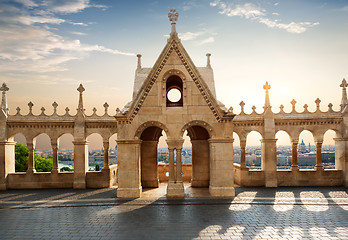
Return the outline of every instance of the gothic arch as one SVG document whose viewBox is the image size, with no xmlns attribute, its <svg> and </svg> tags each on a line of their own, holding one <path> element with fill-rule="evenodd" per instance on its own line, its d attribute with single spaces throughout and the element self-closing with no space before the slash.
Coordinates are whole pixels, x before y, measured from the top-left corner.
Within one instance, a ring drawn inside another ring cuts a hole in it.
<svg viewBox="0 0 348 240">
<path fill-rule="evenodd" d="M 184 83 L 186 81 L 186 77 L 184 73 L 182 71 L 174 69 L 170 69 L 172 70 L 169 70 L 165 73 L 164 74 L 162 80 L 163 83 L 165 83 L 169 77 L 175 75 L 181 78 L 181 79 Z"/>
<path fill-rule="evenodd" d="M 142 135 L 143 131 L 149 127 L 157 127 L 165 131 L 166 135 L 169 136 L 169 131 L 167 127 L 163 124 L 157 121 L 148 121 L 140 125 L 136 131 L 134 136 L 136 139 L 140 139 L 141 135 Z"/>
</svg>

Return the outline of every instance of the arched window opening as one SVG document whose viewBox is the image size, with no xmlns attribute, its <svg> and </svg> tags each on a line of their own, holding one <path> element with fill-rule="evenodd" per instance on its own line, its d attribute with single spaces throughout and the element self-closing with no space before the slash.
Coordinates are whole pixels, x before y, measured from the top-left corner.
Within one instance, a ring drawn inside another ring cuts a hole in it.
<svg viewBox="0 0 348 240">
<path fill-rule="evenodd" d="M 15 150 L 15 172 L 26 172 L 28 167 L 28 152 L 27 143 L 26 139 L 24 135 L 20 133 L 17 134 L 13 136 L 15 143 L 16 141 Z"/>
<path fill-rule="evenodd" d="M 39 135 L 34 139 L 34 143 L 36 141 L 35 145 L 34 156 L 35 166 L 35 170 L 38 172 L 51 172 L 53 165 L 53 153 L 51 145 L 51 140 L 50 138 L 47 134 L 43 133 Z"/>
<path fill-rule="evenodd" d="M 73 142 L 74 138 L 73 138 L 72 134 L 67 133 L 62 135 L 59 139 L 58 150 L 58 168 L 60 172 L 73 172 L 74 170 L 74 147 Z"/>
<path fill-rule="evenodd" d="M 183 83 L 180 77 L 176 75 L 173 75 L 169 77 L 166 82 L 166 106 L 169 107 L 179 107 L 183 106 Z"/>
<path fill-rule="evenodd" d="M 277 169 L 283 170 L 287 170 L 291 168 L 292 162 L 292 146 L 290 140 L 290 136 L 284 131 L 278 131 L 276 134 L 277 143 L 276 141 L 277 152 Z"/>
<path fill-rule="evenodd" d="M 335 169 L 335 144 L 334 139 L 336 136 L 336 135 L 335 131 L 331 130 L 328 130 L 324 135 L 322 149 L 322 162 L 324 169 Z"/>
<path fill-rule="evenodd" d="M 303 130 L 299 136 L 299 141 L 298 145 L 297 154 L 298 165 L 300 169 L 314 169 L 314 168 L 316 164 L 316 145 L 315 145 L 313 136 L 311 132 L 307 130 Z"/>
<path fill-rule="evenodd" d="M 241 154 L 240 139 L 238 135 L 234 131 L 233 133 L 233 140 L 234 138 L 233 145 L 233 162 L 237 164 L 240 164 L 241 162 Z"/>
<path fill-rule="evenodd" d="M 100 134 L 97 133 L 93 133 L 87 137 L 88 145 L 88 150 L 89 154 L 88 161 L 88 170 L 91 171 L 100 171 L 104 165 L 104 157 L 103 140 Z"/>
<path fill-rule="evenodd" d="M 118 163 L 117 158 L 117 133 L 114 133 L 109 139 L 109 165 L 116 165 Z"/>
<path fill-rule="evenodd" d="M 251 131 L 247 136 L 246 147 L 246 154 L 245 152 L 246 158 L 246 166 L 248 166 L 250 170 L 261 170 L 261 140 L 262 138 L 261 134 L 255 131 Z"/>
</svg>

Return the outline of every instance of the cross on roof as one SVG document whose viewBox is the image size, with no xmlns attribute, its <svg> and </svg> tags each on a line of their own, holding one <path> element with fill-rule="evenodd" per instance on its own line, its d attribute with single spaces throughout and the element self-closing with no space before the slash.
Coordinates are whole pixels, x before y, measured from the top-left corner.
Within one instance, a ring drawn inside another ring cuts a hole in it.
<svg viewBox="0 0 348 240">
<path fill-rule="evenodd" d="M 177 13 L 175 8 L 172 8 L 168 14 L 169 22 L 170 20 L 172 24 L 173 23 L 175 24 L 178 19 L 179 14 Z"/>
<path fill-rule="evenodd" d="M 266 83 L 263 87 L 265 91 L 266 89 L 266 92 L 269 92 L 267 91 L 271 89 L 271 85 L 268 84 L 268 81 L 266 81 Z"/>
<path fill-rule="evenodd" d="M 6 84 L 7 83 L 3 83 L 0 89 L 0 91 L 4 91 L 2 92 L 7 91 L 9 90 L 9 89 Z"/>
<path fill-rule="evenodd" d="M 80 93 L 84 92 L 85 90 L 85 89 L 81 83 L 77 89 Z"/>
<path fill-rule="evenodd" d="M 346 82 L 345 77 L 342 81 L 341 85 L 339 86 L 342 87 L 345 89 L 347 86 L 348 88 L 347 80 Z"/>
</svg>

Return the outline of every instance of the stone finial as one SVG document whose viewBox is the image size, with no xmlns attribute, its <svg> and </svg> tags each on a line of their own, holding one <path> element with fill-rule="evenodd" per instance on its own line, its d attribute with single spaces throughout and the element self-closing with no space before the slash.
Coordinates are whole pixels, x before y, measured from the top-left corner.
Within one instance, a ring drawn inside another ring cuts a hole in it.
<svg viewBox="0 0 348 240">
<path fill-rule="evenodd" d="M 95 115 L 97 111 L 97 109 L 95 107 L 91 110 L 93 111 L 93 115 Z"/>
<path fill-rule="evenodd" d="M 233 107 L 231 106 L 228 110 L 229 113 L 233 113 Z"/>
<path fill-rule="evenodd" d="M 265 109 L 265 110 L 271 107 L 270 103 L 269 92 L 270 88 L 271 90 L 271 85 L 268 84 L 268 82 L 267 80 L 265 85 L 263 85 L 263 89 L 266 90 L 265 103 L 264 107 Z"/>
<path fill-rule="evenodd" d="M 316 111 L 319 112 L 320 110 L 320 105 L 321 101 L 318 97 L 315 101 L 316 105 Z"/>
<path fill-rule="evenodd" d="M 31 101 L 28 103 L 29 109 L 29 114 L 32 115 L 32 109 L 34 105 Z"/>
<path fill-rule="evenodd" d="M 70 110 L 67 106 L 65 109 L 66 113 L 66 115 L 68 115 Z"/>
<path fill-rule="evenodd" d="M 142 67 L 141 66 L 141 59 L 142 55 L 141 54 L 137 54 L 137 59 L 138 57 L 137 64 L 137 68 L 139 71 Z"/>
<path fill-rule="evenodd" d="M 280 105 L 279 109 L 280 107 L 280 113 L 284 113 L 284 105 L 282 105 L 284 104 Z"/>
<path fill-rule="evenodd" d="M 17 111 L 16 115 L 20 115 L 21 108 L 19 107 L 17 107 L 16 110 Z"/>
<path fill-rule="evenodd" d="M 211 68 L 210 60 L 211 54 L 209 53 L 206 54 L 207 58 L 207 67 Z"/>
<path fill-rule="evenodd" d="M 304 112 L 308 112 L 308 105 L 306 104 L 302 107 L 304 108 Z"/>
<path fill-rule="evenodd" d="M 80 94 L 79 95 L 79 99 L 78 108 L 77 110 L 82 112 L 82 113 L 84 112 L 83 103 L 83 95 L 82 95 L 85 90 L 85 89 L 81 83 L 77 89 L 77 90 Z"/>
<path fill-rule="evenodd" d="M 296 101 L 294 98 L 290 103 L 291 103 L 292 107 L 292 112 L 296 112 L 295 106 L 297 102 Z"/>
<path fill-rule="evenodd" d="M 345 107 L 348 103 L 348 101 L 346 89 L 348 86 L 348 84 L 346 80 L 344 79 L 346 78 L 343 78 L 342 83 L 341 82 L 340 87 L 342 87 L 342 93 L 341 106 L 340 104 L 341 108 L 341 111 L 343 111 Z"/>
<path fill-rule="evenodd" d="M 117 115 L 118 114 L 122 112 L 121 111 L 118 107 L 116 110 Z"/>
<path fill-rule="evenodd" d="M 109 105 L 106 101 L 103 106 L 105 111 L 105 115 L 107 115 L 107 113 Z"/>
<path fill-rule="evenodd" d="M 44 115 L 46 113 L 44 113 L 46 109 L 43 107 L 41 109 L 41 114 Z"/>
<path fill-rule="evenodd" d="M 58 105 L 56 102 L 53 102 L 52 105 L 54 109 L 54 113 L 52 114 L 56 114 L 57 113 L 57 109 Z"/>
<path fill-rule="evenodd" d="M 241 106 L 241 110 L 240 114 L 245 114 L 244 109 L 245 104 L 242 100 L 239 105 Z"/>
<path fill-rule="evenodd" d="M 168 14 L 169 21 L 171 22 L 171 27 L 172 25 L 171 32 L 171 37 L 174 36 L 176 37 L 177 35 L 175 26 L 178 19 L 179 14 L 177 13 L 175 8 L 172 8 Z"/>
<path fill-rule="evenodd" d="M 1 92 L 2 90 L 2 96 L 1 109 L 3 109 L 3 110 L 6 114 L 8 113 L 8 109 L 7 102 L 6 92 L 10 90 L 9 89 L 6 84 L 7 83 L 3 83 L 0 89 Z"/>
<path fill-rule="evenodd" d="M 254 104 L 252 107 L 252 113 L 256 113 L 256 106 Z"/>
<path fill-rule="evenodd" d="M 329 110 L 327 111 L 332 112 L 333 112 L 333 108 L 332 110 L 333 105 L 334 104 L 330 103 L 328 105 Z"/>
</svg>

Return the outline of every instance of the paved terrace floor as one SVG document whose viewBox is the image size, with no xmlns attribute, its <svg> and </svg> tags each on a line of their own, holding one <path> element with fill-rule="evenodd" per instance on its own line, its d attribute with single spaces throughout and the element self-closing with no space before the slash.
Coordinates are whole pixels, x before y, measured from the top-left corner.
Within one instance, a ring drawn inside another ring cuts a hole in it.
<svg viewBox="0 0 348 240">
<path fill-rule="evenodd" d="M 181 199 L 166 199 L 165 194 L 166 184 L 161 184 L 160 189 L 145 189 L 142 198 L 125 200 L 115 199 L 117 188 L 105 189 L 90 189 L 84 190 L 64 189 L 30 190 L 9 190 L 0 192 L 0 239 L 348 239 L 348 188 L 329 187 L 263 188 L 242 188 L 236 187 L 236 197 L 232 199 L 224 199 L 210 198 L 208 189 L 194 189 L 185 184 L 186 197 Z"/>
</svg>

